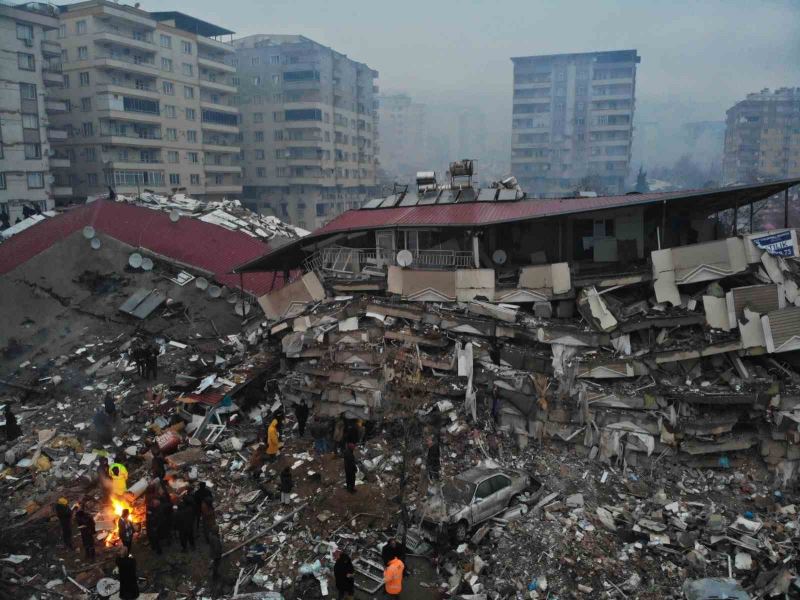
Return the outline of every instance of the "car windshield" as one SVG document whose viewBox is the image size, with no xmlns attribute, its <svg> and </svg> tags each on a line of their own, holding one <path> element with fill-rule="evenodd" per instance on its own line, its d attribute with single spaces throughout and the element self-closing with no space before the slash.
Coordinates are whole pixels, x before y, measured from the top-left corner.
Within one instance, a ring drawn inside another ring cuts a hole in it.
<svg viewBox="0 0 800 600">
<path fill-rule="evenodd" d="M 443 485 L 443 494 L 446 500 L 452 502 L 457 502 L 467 504 L 471 502 L 476 484 L 457 479 L 453 479 Z"/>
</svg>

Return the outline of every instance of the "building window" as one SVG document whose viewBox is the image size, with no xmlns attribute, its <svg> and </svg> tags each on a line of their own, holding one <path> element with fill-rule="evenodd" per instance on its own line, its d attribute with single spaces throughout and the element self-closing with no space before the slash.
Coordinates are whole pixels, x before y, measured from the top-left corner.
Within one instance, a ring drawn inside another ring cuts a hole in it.
<svg viewBox="0 0 800 600">
<path fill-rule="evenodd" d="M 283 139 L 283 130 L 275 130 L 274 133 L 274 140 L 277 141 L 282 141 Z"/>
<path fill-rule="evenodd" d="M 257 56 L 253 57 L 251 57 L 251 65 L 254 66 L 258 65 L 260 61 L 260 58 Z"/>
<path fill-rule="evenodd" d="M 81 99 L 81 110 L 85 112 L 87 112 L 91 111 L 92 107 L 92 98 L 90 97 L 84 97 L 82 98 Z"/>
<path fill-rule="evenodd" d="M 163 108 L 164 116 L 167 118 L 176 118 L 176 107 L 173 105 L 164 105 Z"/>
<path fill-rule="evenodd" d="M 178 174 L 173 173 L 169 174 L 169 181 L 170 185 L 176 186 L 180 185 L 180 175 Z"/>
<path fill-rule="evenodd" d="M 167 35 L 161 34 L 160 37 L 160 45 L 162 48 L 166 48 L 171 49 L 172 46 L 171 41 L 171 37 Z"/>
<path fill-rule="evenodd" d="M 183 63 L 182 66 L 183 75 L 190 77 L 194 76 L 193 75 L 193 65 L 188 63 Z"/>
<path fill-rule="evenodd" d="M 269 63 L 273 65 L 276 65 L 280 63 L 280 56 L 278 55 L 273 55 L 269 56 Z"/>
<path fill-rule="evenodd" d="M 190 174 L 190 184 L 193 185 L 200 185 L 200 176 L 197 174 Z"/>
<path fill-rule="evenodd" d="M 33 41 L 33 28 L 31 25 L 20 23 L 16 23 L 16 29 L 17 39 L 20 40 Z"/>
<path fill-rule="evenodd" d="M 92 122 L 86 122 L 82 124 L 83 136 L 85 137 L 89 137 L 93 136 L 93 126 Z"/>
<path fill-rule="evenodd" d="M 187 130 L 186 134 L 187 136 L 187 142 L 194 143 L 198 142 L 197 141 L 197 131 L 195 130 Z"/>
<path fill-rule="evenodd" d="M 223 185 L 224 183 L 224 175 L 220 174 L 216 174 L 214 177 L 216 186 L 217 185 Z"/>
<path fill-rule="evenodd" d="M 264 140 L 264 132 L 262 131 L 258 131 L 254 132 L 254 141 L 257 142 L 263 142 Z"/>
<path fill-rule="evenodd" d="M 187 108 L 186 110 L 185 108 L 185 118 L 192 121 L 196 120 L 196 113 L 195 109 L 191 108 Z"/>
<path fill-rule="evenodd" d="M 173 63 L 171 59 L 166 58 L 162 57 L 161 60 L 161 70 L 169 72 L 172 72 L 173 68 Z"/>
<path fill-rule="evenodd" d="M 79 75 L 79 82 L 80 86 L 84 87 L 90 85 L 90 76 L 89 72 L 80 72 Z"/>
<path fill-rule="evenodd" d="M 264 119 L 263 118 L 263 113 L 259 112 L 257 113 L 253 113 L 253 123 L 263 123 Z"/>
<path fill-rule="evenodd" d="M 81 20 L 76 22 L 76 34 L 82 34 L 86 33 L 87 29 L 87 25 L 85 20 Z"/>
<path fill-rule="evenodd" d="M 263 167 L 259 167 L 255 170 L 257 170 L 257 176 L 261 178 L 265 178 L 266 176 L 266 169 Z"/>
<path fill-rule="evenodd" d="M 22 99 L 31 100 L 37 100 L 36 88 L 36 84 L 24 83 L 20 82 L 20 93 Z"/>
<path fill-rule="evenodd" d="M 96 162 L 96 149 L 92 147 L 87 147 L 85 150 L 85 158 L 86 162 Z"/>
<path fill-rule="evenodd" d="M 23 129 L 38 129 L 39 125 L 38 114 L 24 113 L 22 115 L 22 121 Z"/>
<path fill-rule="evenodd" d="M 28 172 L 27 175 L 27 183 L 28 189 L 39 189 L 44 187 L 44 178 L 42 172 Z"/>
<path fill-rule="evenodd" d="M 30 143 L 24 144 L 25 159 L 41 159 L 41 144 Z"/>
<path fill-rule="evenodd" d="M 199 163 L 199 154 L 196 152 L 189 152 L 187 155 L 191 163 Z"/>
<path fill-rule="evenodd" d="M 66 24 L 60 24 L 59 29 L 58 38 L 62 39 L 66 37 Z"/>
<path fill-rule="evenodd" d="M 262 149 L 256 149 L 255 152 L 255 159 L 258 160 L 264 160 L 265 158 L 265 151 Z M 275 152 L 280 152 L 280 150 L 279 150 Z"/>
<path fill-rule="evenodd" d="M 182 52 L 185 54 L 192 54 L 192 45 L 190 42 L 186 41 L 182 41 Z"/>
<path fill-rule="evenodd" d="M 179 153 L 176 151 L 168 151 L 167 154 L 167 161 L 170 163 L 178 163 L 179 159 Z"/>
<path fill-rule="evenodd" d="M 184 95 L 185 99 L 193 99 L 194 97 L 194 88 L 189 86 L 184 86 Z"/>
<path fill-rule="evenodd" d="M 62 49 L 61 52 L 61 62 L 64 64 L 69 62 L 69 58 L 68 50 L 66 49 Z"/>
<path fill-rule="evenodd" d="M 35 66 L 35 58 L 33 54 L 23 53 L 18 53 L 18 66 L 20 70 L 34 71 L 36 67 Z"/>
<path fill-rule="evenodd" d="M 164 81 L 162 83 L 163 94 L 166 95 L 170 96 L 174 96 L 174 86 L 172 82 Z"/>
<path fill-rule="evenodd" d="M 78 60 L 84 60 L 88 59 L 88 47 L 86 46 L 81 46 L 83 47 L 78 47 L 77 51 L 78 53 Z"/>
<path fill-rule="evenodd" d="M 87 183 L 90 185 L 94 186 L 98 185 L 98 177 L 96 173 L 89 173 L 87 176 Z"/>
<path fill-rule="evenodd" d="M 166 128 L 165 133 L 166 131 L 166 139 L 169 141 L 176 141 L 177 139 L 177 129 L 173 128 Z"/>
<path fill-rule="evenodd" d="M 70 82 L 69 75 L 67 74 L 63 74 L 63 86 L 66 90 L 70 88 Z"/>
</svg>

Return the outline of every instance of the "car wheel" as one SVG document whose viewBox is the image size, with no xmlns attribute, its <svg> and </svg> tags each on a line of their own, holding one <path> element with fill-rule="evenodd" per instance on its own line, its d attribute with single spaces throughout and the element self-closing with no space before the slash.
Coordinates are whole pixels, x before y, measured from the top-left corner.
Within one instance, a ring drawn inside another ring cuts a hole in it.
<svg viewBox="0 0 800 600">
<path fill-rule="evenodd" d="M 455 539 L 458 543 L 462 543 L 466 541 L 469 531 L 469 525 L 467 521 L 462 520 L 457 523 L 454 531 L 454 535 Z"/>
</svg>

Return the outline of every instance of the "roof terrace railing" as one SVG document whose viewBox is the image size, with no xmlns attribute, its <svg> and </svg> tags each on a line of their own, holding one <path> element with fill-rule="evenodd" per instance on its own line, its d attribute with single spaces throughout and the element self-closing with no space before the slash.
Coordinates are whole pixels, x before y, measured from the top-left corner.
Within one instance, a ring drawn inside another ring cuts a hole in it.
<svg viewBox="0 0 800 600">
<path fill-rule="evenodd" d="M 324 275 L 356 275 L 370 269 L 379 270 L 388 265 L 397 265 L 395 252 L 382 249 L 366 249 L 350 248 L 339 246 L 332 246 L 317 251 L 305 261 L 304 266 L 306 272 L 314 272 Z M 434 250 L 410 250 L 413 257 L 412 267 L 428 269 L 449 269 L 474 268 L 474 261 L 472 251 Z"/>
</svg>

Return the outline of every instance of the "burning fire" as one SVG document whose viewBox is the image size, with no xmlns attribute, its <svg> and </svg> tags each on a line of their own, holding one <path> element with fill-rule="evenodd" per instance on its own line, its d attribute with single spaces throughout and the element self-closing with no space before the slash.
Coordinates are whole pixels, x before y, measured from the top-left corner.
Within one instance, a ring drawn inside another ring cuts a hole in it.
<svg viewBox="0 0 800 600">
<path fill-rule="evenodd" d="M 129 511 L 129 519 L 131 523 L 136 524 L 143 522 L 142 511 L 122 497 L 111 496 L 110 504 L 106 510 L 107 518 L 113 522 L 113 527 L 105 539 L 105 547 L 111 547 L 117 544 L 120 540 L 118 533 L 118 521 L 125 509 Z"/>
</svg>

